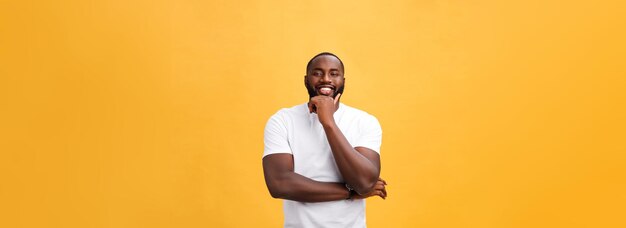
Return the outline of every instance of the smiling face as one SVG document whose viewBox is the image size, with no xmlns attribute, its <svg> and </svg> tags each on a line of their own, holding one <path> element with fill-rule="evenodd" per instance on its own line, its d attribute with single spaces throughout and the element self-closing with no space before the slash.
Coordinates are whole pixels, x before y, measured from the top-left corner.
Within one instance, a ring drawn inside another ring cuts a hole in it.
<svg viewBox="0 0 626 228">
<path fill-rule="evenodd" d="M 316 57 L 312 60 L 310 65 L 307 70 L 307 75 L 305 75 L 305 85 L 309 94 L 310 98 L 320 95 L 335 97 L 339 92 L 343 94 L 345 79 L 343 74 L 344 70 L 340 60 L 334 56 L 329 54 L 324 54 Z"/>
</svg>

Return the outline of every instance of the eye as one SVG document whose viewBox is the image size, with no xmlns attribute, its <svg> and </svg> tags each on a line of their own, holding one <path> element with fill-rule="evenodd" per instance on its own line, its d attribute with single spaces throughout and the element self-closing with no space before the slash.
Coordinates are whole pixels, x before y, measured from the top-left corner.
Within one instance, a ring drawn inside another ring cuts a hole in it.
<svg viewBox="0 0 626 228">
<path fill-rule="evenodd" d="M 341 75 L 337 72 L 331 72 L 331 76 L 336 77 L 340 76 Z"/>
<path fill-rule="evenodd" d="M 315 71 L 311 74 L 314 76 L 322 76 L 322 72 L 320 71 Z"/>
</svg>

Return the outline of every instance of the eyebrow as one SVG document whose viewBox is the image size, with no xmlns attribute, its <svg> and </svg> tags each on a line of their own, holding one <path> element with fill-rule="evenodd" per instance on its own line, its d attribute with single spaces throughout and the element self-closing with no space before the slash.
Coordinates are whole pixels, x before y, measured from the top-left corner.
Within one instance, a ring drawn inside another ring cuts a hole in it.
<svg viewBox="0 0 626 228">
<path fill-rule="evenodd" d="M 312 71 L 316 71 L 317 70 L 324 71 L 324 69 L 320 68 L 314 68 L 310 70 Z M 336 68 L 332 68 L 332 69 L 329 70 L 331 71 L 340 71 L 340 70 Z"/>
</svg>

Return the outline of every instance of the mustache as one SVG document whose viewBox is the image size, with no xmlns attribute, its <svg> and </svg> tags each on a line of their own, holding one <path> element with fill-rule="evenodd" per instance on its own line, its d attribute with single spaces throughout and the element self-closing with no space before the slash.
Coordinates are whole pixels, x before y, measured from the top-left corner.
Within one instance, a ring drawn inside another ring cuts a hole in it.
<svg viewBox="0 0 626 228">
<path fill-rule="evenodd" d="M 319 95 L 316 89 L 308 83 L 308 80 L 305 84 L 305 86 L 309 95 L 309 98 L 312 98 Z M 331 96 L 334 98 L 340 93 L 341 93 L 343 97 L 344 92 L 345 84 L 338 87 L 334 86 L 330 85 L 332 86 L 335 90 L 333 95 Z M 329 85 L 331 84 L 323 84 L 325 85 Z M 320 86 L 322 86 L 321 84 Z"/>
</svg>

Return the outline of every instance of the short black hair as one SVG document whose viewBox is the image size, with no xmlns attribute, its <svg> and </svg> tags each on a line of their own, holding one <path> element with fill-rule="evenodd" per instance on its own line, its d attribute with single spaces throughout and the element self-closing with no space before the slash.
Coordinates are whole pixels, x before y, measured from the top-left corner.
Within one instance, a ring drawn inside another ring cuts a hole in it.
<svg viewBox="0 0 626 228">
<path fill-rule="evenodd" d="M 312 58 L 310 60 L 307 64 L 306 71 L 307 75 L 308 74 L 311 67 L 312 61 L 318 57 L 325 55 L 329 55 L 334 57 L 338 59 L 341 65 L 343 75 L 344 73 L 345 75 L 345 70 L 344 65 L 342 61 L 339 57 L 332 53 L 328 52 L 323 52 L 316 55 Z"/>
</svg>

